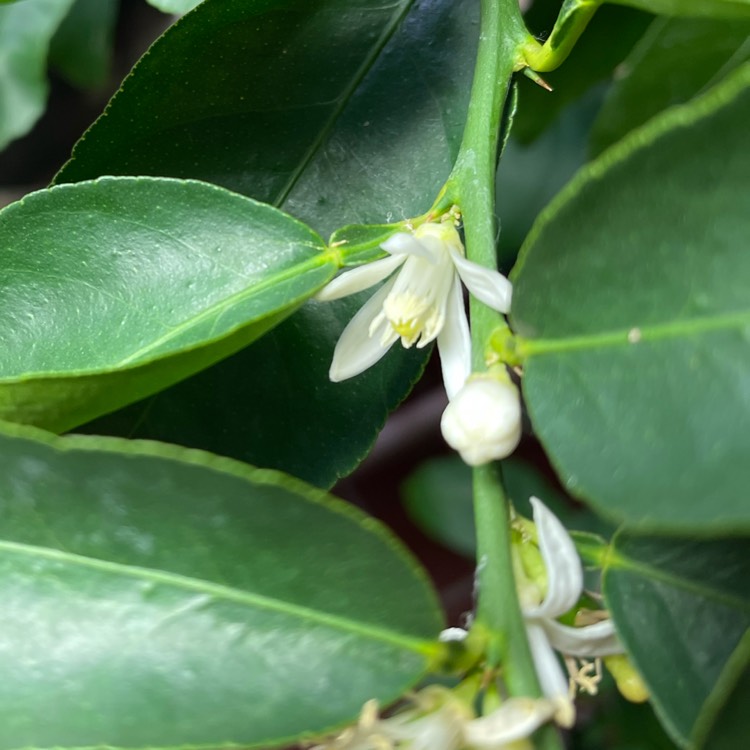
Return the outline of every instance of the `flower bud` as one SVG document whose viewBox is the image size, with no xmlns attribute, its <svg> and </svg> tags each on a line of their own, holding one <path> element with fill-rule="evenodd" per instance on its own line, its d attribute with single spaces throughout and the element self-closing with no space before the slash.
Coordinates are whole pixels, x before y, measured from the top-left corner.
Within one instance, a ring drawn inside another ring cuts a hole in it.
<svg viewBox="0 0 750 750">
<path fill-rule="evenodd" d="M 604 664 L 612 675 L 619 691 L 626 700 L 635 703 L 642 703 L 649 699 L 650 693 L 642 678 L 625 654 L 616 654 L 604 657 Z"/>
<path fill-rule="evenodd" d="M 517 447 L 521 436 L 521 405 L 518 390 L 504 372 L 500 375 L 486 374 L 472 376 L 450 402 L 443 414 L 441 421 L 442 434 L 447 443 L 458 452 L 466 463 L 472 466 L 478 466 L 493 460 L 505 458 Z"/>
</svg>

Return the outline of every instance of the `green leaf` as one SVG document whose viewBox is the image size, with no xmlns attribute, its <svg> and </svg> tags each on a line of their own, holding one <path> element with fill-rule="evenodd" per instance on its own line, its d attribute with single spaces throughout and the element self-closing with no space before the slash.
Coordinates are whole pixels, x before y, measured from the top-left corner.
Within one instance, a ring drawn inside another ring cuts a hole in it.
<svg viewBox="0 0 750 750">
<path fill-rule="evenodd" d="M 695 724 L 694 747 L 709 750 L 732 750 L 741 747 L 746 738 L 750 724 L 746 716 L 747 708 L 750 703 L 750 630 L 748 630 L 727 662 L 714 690 L 707 700 Z"/>
<path fill-rule="evenodd" d="M 107 174 L 150 174 L 201 179 L 285 208 L 326 235 L 347 223 L 374 223 L 406 219 L 428 210 L 447 177 L 460 143 L 476 46 L 477 12 L 473 0 L 439 0 L 426 8 L 407 0 L 384 5 L 380 0 L 325 0 L 312 4 L 305 0 L 268 0 L 262 4 L 239 0 L 205 0 L 197 10 L 166 31 L 133 70 L 105 112 L 75 147 L 72 158 L 55 178 L 57 182 L 81 181 Z M 421 86 L 414 87 L 414 75 L 420 76 Z M 204 50 L 213 50 L 208 62 Z"/>
<path fill-rule="evenodd" d="M 188 12 L 197 6 L 203 0 L 147 0 L 152 6 L 166 13 L 183 14 Z"/>
<path fill-rule="evenodd" d="M 654 706 L 665 727 L 681 746 L 687 747 L 699 713 L 714 691 L 725 667 L 750 624 L 750 600 L 747 583 L 750 572 L 750 538 L 703 541 L 622 533 L 615 538 L 606 562 L 603 584 L 605 599 L 627 651 L 650 689 Z M 732 728 L 746 737 L 748 725 L 745 710 L 741 725 Z"/>
<path fill-rule="evenodd" d="M 304 0 L 268 0 L 262 3 L 249 3 L 244 0 L 206 0 L 199 9 L 168 30 L 137 65 L 103 115 L 74 149 L 73 157 L 56 178 L 59 183 L 99 177 L 103 170 L 110 174 L 149 174 L 203 179 L 278 205 L 287 195 L 361 79 L 364 67 L 368 68 L 410 4 L 407 0 L 388 5 L 370 0 L 360 0 L 354 4 L 331 0 L 312 4 Z"/>
<path fill-rule="evenodd" d="M 342 254 L 343 266 L 355 265 L 376 260 L 388 254 L 380 248 L 381 244 L 395 233 L 409 231 L 405 221 L 391 224 L 367 225 L 358 224 L 345 226 L 332 233 L 330 240 L 330 245 L 340 247 Z"/>
<path fill-rule="evenodd" d="M 75 149 L 74 156 L 57 180 L 77 180 L 102 174 L 144 172 L 206 179 L 282 207 L 326 235 L 347 224 L 395 222 L 426 212 L 451 171 L 462 133 L 476 48 L 478 7 L 475 0 L 385 4 L 377 0 L 273 1 L 208 0 L 169 30 L 141 61 L 105 113 Z M 329 384 L 327 374 L 335 342 L 343 328 L 367 297 L 367 293 L 332 304 L 309 304 L 251 348 L 143 405 L 90 428 L 190 444 L 283 469 L 325 487 L 350 470 L 366 453 L 387 415 L 402 399 L 420 373 L 427 353 L 394 349 L 375 367 L 347 383 Z"/>
<path fill-rule="evenodd" d="M 0 8 L 0 65 L 2 72 L 0 79 L 0 148 L 29 131 L 44 110 L 47 95 L 46 64 L 50 40 L 75 0 L 25 0 L 24 2 Z"/>
<path fill-rule="evenodd" d="M 750 166 L 746 128 L 750 113 L 750 66 L 745 66 L 702 98 L 660 116 L 586 167 L 543 213 L 527 240 L 513 276 L 515 284 L 512 320 L 526 358 L 523 385 L 532 422 L 567 488 L 611 517 L 643 526 L 692 530 L 705 533 L 750 529 L 748 435 L 750 350 L 747 345 L 750 310 L 745 279 L 750 278 L 750 255 L 744 250 L 750 226 L 745 194 Z"/>
<path fill-rule="evenodd" d="M 422 464 L 405 480 L 400 489 L 405 509 L 413 521 L 426 535 L 447 548 L 473 559 L 476 551 L 476 537 L 474 521 L 471 470 L 459 457 L 453 456 L 432 459 Z"/>
<path fill-rule="evenodd" d="M 364 458 L 387 416 L 421 373 L 425 358 L 423 351 L 395 348 L 366 374 L 342 383 L 330 383 L 328 376 L 336 330 L 341 330 L 364 300 L 362 295 L 332 303 L 309 302 L 287 320 L 243 351 L 151 398 L 85 426 L 86 431 L 173 442 L 239 458 L 260 466 L 280 469 L 321 487 L 329 487 Z"/>
<path fill-rule="evenodd" d="M 471 558 L 475 556 L 476 540 L 471 469 L 457 456 L 432 459 L 422 464 L 406 479 L 401 488 L 405 509 L 414 522 L 431 538 L 450 549 Z M 532 495 L 541 498 L 567 527 L 598 532 L 609 532 L 601 522 L 583 508 L 572 506 L 568 499 L 543 476 L 537 468 L 517 458 L 511 458 L 502 462 L 504 480 L 508 494 L 517 510 L 530 519 L 532 515 L 529 499 Z"/>
<path fill-rule="evenodd" d="M 580 692 L 576 699 L 577 714 L 580 718 L 572 729 L 568 739 L 568 747 L 579 750 L 677 750 L 677 746 L 665 732 L 649 703 L 636 704 L 628 701 L 620 694 L 613 680 L 605 667 L 596 695 L 590 696 Z"/>
<path fill-rule="evenodd" d="M 721 80 L 730 72 L 750 57 L 750 21 L 701 19 L 662 19 L 655 21 L 628 58 L 619 68 L 620 74 L 609 93 L 591 134 L 592 152 L 598 153 L 667 107 L 686 102 Z"/>
<path fill-rule="evenodd" d="M 338 264 L 312 230 L 276 209 L 204 183 L 154 178 L 103 178 L 97 181 L 39 191 L 0 212 L 0 244 L 3 248 L 0 324 L 4 355 L 0 367 L 0 418 L 60 431 L 135 400 L 188 376 L 247 345 L 291 312 L 333 276 Z"/>
<path fill-rule="evenodd" d="M 4 607 L 0 689 L 0 748 L 164 747 L 221 748 L 291 744 L 294 739 L 324 732 L 353 719 L 367 699 L 390 702 L 419 681 L 439 648 L 433 639 L 443 623 L 426 577 L 402 546 L 375 520 L 291 478 L 206 454 L 155 444 L 76 437 L 57 439 L 21 429 L 0 434 L 0 567 Z"/>
<path fill-rule="evenodd" d="M 750 0 L 607 0 L 618 4 L 632 6 L 658 15 L 718 18 L 750 18 Z"/>
<path fill-rule="evenodd" d="M 588 94 L 566 107 L 555 121 L 530 143 L 524 143 L 512 133 L 497 171 L 497 203 L 501 224 L 500 247 L 500 264 L 509 268 L 515 260 L 518 251 L 538 214 L 586 161 L 588 132 L 602 99 L 601 91 L 593 90 Z"/>
<path fill-rule="evenodd" d="M 80 88 L 92 88 L 100 86 L 106 82 L 111 69 L 113 35 L 119 4 L 118 0 L 76 0 L 70 11 L 61 24 L 52 40 L 50 51 L 50 62 L 71 84 Z"/>
</svg>

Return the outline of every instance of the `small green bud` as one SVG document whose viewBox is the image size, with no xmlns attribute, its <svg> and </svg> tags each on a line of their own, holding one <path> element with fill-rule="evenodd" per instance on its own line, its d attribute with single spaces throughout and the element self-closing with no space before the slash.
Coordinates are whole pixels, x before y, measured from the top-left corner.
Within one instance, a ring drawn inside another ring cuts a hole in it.
<svg viewBox="0 0 750 750">
<path fill-rule="evenodd" d="M 604 657 L 603 661 L 606 667 L 612 675 L 619 691 L 626 700 L 635 703 L 642 703 L 649 699 L 650 692 L 630 660 L 625 653 Z"/>
</svg>

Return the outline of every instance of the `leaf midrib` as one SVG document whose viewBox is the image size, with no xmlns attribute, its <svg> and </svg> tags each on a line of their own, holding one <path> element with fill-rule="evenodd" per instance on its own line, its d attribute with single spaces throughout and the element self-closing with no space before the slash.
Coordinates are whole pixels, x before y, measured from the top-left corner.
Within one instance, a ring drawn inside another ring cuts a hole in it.
<svg viewBox="0 0 750 750">
<path fill-rule="evenodd" d="M 573 351 L 620 346 L 629 347 L 636 346 L 640 343 L 679 338 L 686 338 L 692 335 L 699 335 L 718 330 L 740 328 L 750 325 L 750 310 L 732 313 L 671 321 L 659 324 L 641 326 L 637 324 L 625 329 L 558 338 L 533 338 L 525 339 L 519 336 L 519 349 L 522 356 L 529 357 Z M 638 339 L 632 340 L 634 336 Z"/>
<path fill-rule="evenodd" d="M 206 594 L 216 599 L 238 603 L 251 608 L 284 614 L 290 617 L 326 626 L 373 640 L 391 644 L 424 656 L 430 656 L 434 650 L 433 642 L 408 636 L 376 626 L 356 621 L 337 615 L 315 610 L 305 606 L 283 601 L 252 592 L 242 591 L 212 582 L 188 577 L 181 574 L 83 556 L 74 553 L 4 540 L 0 540 L 0 549 L 8 553 L 59 561 L 71 565 L 90 568 L 140 580 L 148 580 L 177 588 Z"/>
<path fill-rule="evenodd" d="M 368 73 L 399 25 L 411 9 L 415 0 L 406 0 L 400 12 L 394 13 L 389 24 L 387 24 L 378 40 L 371 48 L 370 54 L 366 57 L 351 79 L 349 86 L 344 89 L 337 101 L 337 105 L 333 110 L 304 155 L 300 160 L 298 166 L 294 169 L 286 183 L 278 192 L 275 198 L 271 201 L 273 205 L 278 207 L 282 206 L 325 141 L 362 81 Z"/>
</svg>

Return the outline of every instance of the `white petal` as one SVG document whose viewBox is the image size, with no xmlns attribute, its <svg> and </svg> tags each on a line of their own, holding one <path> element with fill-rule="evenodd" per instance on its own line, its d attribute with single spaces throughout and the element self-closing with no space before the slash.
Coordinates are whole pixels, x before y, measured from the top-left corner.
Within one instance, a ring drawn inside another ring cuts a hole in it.
<svg viewBox="0 0 750 750">
<path fill-rule="evenodd" d="M 488 306 L 502 313 L 506 313 L 510 311 L 512 295 L 512 284 L 508 279 L 497 271 L 483 267 L 467 259 L 453 248 L 449 248 L 452 260 L 463 282 L 471 294 Z"/>
<path fill-rule="evenodd" d="M 405 257 L 387 257 L 371 263 L 346 271 L 333 280 L 314 296 L 317 301 L 330 301 L 357 293 L 374 285 L 383 280 L 388 276 L 405 261 Z"/>
<path fill-rule="evenodd" d="M 471 372 L 471 340 L 469 327 L 464 306 L 460 280 L 455 276 L 448 296 L 445 320 L 443 327 L 438 335 L 437 340 L 445 389 L 449 399 L 453 398 L 462 388 Z"/>
<path fill-rule="evenodd" d="M 383 346 L 381 331 L 375 331 L 371 338 L 369 330 L 372 322 L 382 309 L 383 302 L 395 283 L 394 279 L 382 286 L 363 306 L 344 329 L 336 345 L 329 373 L 330 381 L 337 382 L 350 378 L 364 371 L 382 358 L 396 339 Z"/>
<path fill-rule="evenodd" d="M 556 711 L 555 720 L 563 726 L 572 726 L 575 716 L 574 708 L 569 696 L 569 682 L 543 628 L 539 624 L 527 623 L 526 627 L 529 644 L 537 675 L 543 694 L 554 703 Z"/>
<path fill-rule="evenodd" d="M 552 620 L 546 620 L 542 624 L 551 645 L 563 654 L 584 658 L 591 658 L 623 653 L 623 648 L 619 641 L 612 620 L 606 620 L 579 628 L 567 626 Z"/>
<path fill-rule="evenodd" d="M 441 631 L 438 637 L 438 641 L 447 643 L 452 642 L 462 642 L 468 637 L 468 631 L 459 627 L 451 627 Z"/>
<path fill-rule="evenodd" d="M 559 520 L 538 498 L 532 497 L 530 501 L 533 508 L 533 515 L 539 538 L 539 548 L 546 568 L 548 583 L 547 593 L 543 601 L 538 607 L 525 609 L 524 616 L 534 618 L 554 618 L 563 614 L 576 604 L 581 594 L 583 586 L 583 572 L 580 560 L 571 537 Z"/>
<path fill-rule="evenodd" d="M 413 234 L 405 233 L 397 233 L 390 237 L 379 246 L 393 256 L 408 256 L 410 255 L 424 258 L 431 263 L 437 262 L 439 258 L 439 253 L 436 254 L 430 247 L 416 238 Z"/>
<path fill-rule="evenodd" d="M 416 720 L 410 727 L 410 731 L 407 736 L 401 738 L 407 742 L 396 745 L 400 747 L 406 746 L 411 750 L 458 750 L 462 747 L 463 729 L 464 722 L 460 717 L 442 709 Z M 387 747 L 386 745 L 372 747 Z"/>
<path fill-rule="evenodd" d="M 450 401 L 441 418 L 441 430 L 444 438 L 451 447 L 458 451 L 465 462 L 473 467 L 507 457 L 517 446 L 521 436 L 521 408 L 518 390 L 510 380 L 504 380 L 486 374 L 471 376 L 463 387 Z M 538 603 L 538 598 L 533 600 L 533 604 Z"/>
<path fill-rule="evenodd" d="M 464 729 L 464 735 L 469 746 L 478 750 L 499 750 L 507 744 L 528 737 L 540 726 L 551 718 L 555 712 L 553 703 L 544 699 L 512 698 L 502 704 L 500 708 L 487 715 L 468 722 Z"/>
</svg>

